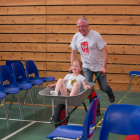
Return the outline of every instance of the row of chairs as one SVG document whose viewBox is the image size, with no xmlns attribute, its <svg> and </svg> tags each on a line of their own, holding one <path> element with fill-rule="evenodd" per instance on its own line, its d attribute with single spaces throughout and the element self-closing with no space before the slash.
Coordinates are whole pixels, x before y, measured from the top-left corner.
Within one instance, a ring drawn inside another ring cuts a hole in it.
<svg viewBox="0 0 140 140">
<path fill-rule="evenodd" d="M 56 79 L 53 77 L 39 77 L 38 69 L 37 68 L 35 64 L 32 60 L 27 60 L 29 61 L 25 61 L 25 70 L 23 64 L 19 61 L 8 61 L 7 60 L 6 65 L 1 65 L 0 68 L 0 83 L 1 81 L 0 90 L 0 99 L 3 99 L 3 101 L 5 108 L 6 116 L 7 120 L 7 124 L 9 124 L 8 112 L 6 107 L 5 100 L 5 96 L 9 94 L 13 95 L 12 102 L 11 100 L 10 106 L 10 110 L 14 97 L 15 99 L 15 94 L 17 94 L 18 101 L 19 105 L 20 115 L 22 119 L 24 117 L 22 109 L 21 101 L 20 100 L 19 91 L 22 90 L 26 90 L 25 95 L 26 98 L 27 91 L 30 90 L 31 102 L 32 102 L 33 112 L 35 112 L 33 100 L 32 94 L 31 90 L 32 86 L 37 85 L 41 85 L 42 89 L 44 89 L 43 88 L 42 84 L 47 81 L 53 81 Z M 45 100 L 43 96 L 44 107 L 45 106 L 46 106 Z M 26 73 L 25 71 L 26 68 Z M 30 76 L 31 75 L 33 76 Z"/>
</svg>

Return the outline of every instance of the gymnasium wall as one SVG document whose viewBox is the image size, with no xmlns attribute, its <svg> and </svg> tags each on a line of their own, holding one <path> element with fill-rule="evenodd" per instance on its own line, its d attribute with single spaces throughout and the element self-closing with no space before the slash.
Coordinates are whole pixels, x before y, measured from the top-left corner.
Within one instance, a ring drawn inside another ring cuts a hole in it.
<svg viewBox="0 0 140 140">
<path fill-rule="evenodd" d="M 108 83 L 114 91 L 127 91 L 128 89 L 129 78 L 128 73 L 132 70 L 140 71 L 140 0 L 71 0 L 4 0 L 0 0 L 0 65 L 5 64 L 6 60 L 19 60 L 23 62 L 26 60 L 33 60 L 38 67 L 40 76 L 54 76 L 57 80 L 64 77 L 68 72 L 70 65 L 70 55 L 71 49 L 69 46 L 73 36 L 78 30 L 76 27 L 76 23 L 78 18 L 83 16 L 87 18 L 90 24 L 90 28 L 100 33 L 105 41 L 107 42 L 108 54 L 108 70 L 107 79 Z M 135 86 L 135 87 L 132 91 L 140 92 L 140 83 Z M 139 78 L 133 78 L 133 85 L 134 85 Z M 95 84 L 95 89 L 99 89 L 98 84 Z M 78 59 L 80 56 L 78 53 Z"/>
</svg>

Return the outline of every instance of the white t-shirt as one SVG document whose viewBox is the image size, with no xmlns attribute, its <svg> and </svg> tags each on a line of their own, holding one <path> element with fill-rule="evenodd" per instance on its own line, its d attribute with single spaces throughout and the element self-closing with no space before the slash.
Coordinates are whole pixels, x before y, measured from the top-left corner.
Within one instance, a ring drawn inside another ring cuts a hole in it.
<svg viewBox="0 0 140 140">
<path fill-rule="evenodd" d="M 74 83 L 77 82 L 78 82 L 79 86 L 79 91 L 81 86 L 81 85 L 83 81 L 84 79 L 85 81 L 85 77 L 84 76 L 80 74 L 76 76 L 74 76 L 71 74 L 67 74 L 64 78 L 65 81 L 66 79 L 66 88 L 68 89 L 72 89 Z"/>
<path fill-rule="evenodd" d="M 91 30 L 90 31 L 87 36 L 83 36 L 80 32 L 77 32 L 74 36 L 70 45 L 70 47 L 74 50 L 78 50 L 80 53 L 83 66 L 81 67 L 86 68 L 87 68 L 91 70 L 92 71 L 100 71 L 103 66 L 103 52 L 101 50 L 107 43 L 103 40 L 101 36 L 98 32 Z"/>
</svg>

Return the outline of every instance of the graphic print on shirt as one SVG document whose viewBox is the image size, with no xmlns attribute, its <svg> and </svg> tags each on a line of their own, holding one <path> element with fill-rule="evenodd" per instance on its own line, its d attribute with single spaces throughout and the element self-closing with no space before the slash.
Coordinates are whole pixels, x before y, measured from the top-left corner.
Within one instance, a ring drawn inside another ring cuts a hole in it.
<svg viewBox="0 0 140 140">
<path fill-rule="evenodd" d="M 75 79 L 71 80 L 73 79 L 71 79 L 68 84 L 71 85 L 72 85 L 76 82 L 78 81 Z"/>
<path fill-rule="evenodd" d="M 89 55 L 89 49 L 88 42 L 82 42 L 81 45 L 82 50 L 84 55 Z"/>
</svg>

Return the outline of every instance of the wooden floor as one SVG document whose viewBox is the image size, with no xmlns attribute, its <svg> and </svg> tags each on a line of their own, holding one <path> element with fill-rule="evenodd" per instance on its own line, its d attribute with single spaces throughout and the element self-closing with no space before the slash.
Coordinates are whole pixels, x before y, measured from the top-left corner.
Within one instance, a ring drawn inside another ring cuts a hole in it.
<svg viewBox="0 0 140 140">
<path fill-rule="evenodd" d="M 50 125 L 51 110 L 51 106 L 50 104 L 46 102 L 47 104 L 45 108 L 43 105 L 43 100 L 41 95 L 38 95 L 36 100 L 35 103 L 35 113 L 33 113 L 33 112 L 30 99 L 30 95 L 28 94 L 27 96 L 26 105 L 23 106 L 24 118 L 25 119 L 20 119 L 20 114 L 18 108 L 17 99 L 14 100 L 14 103 L 11 110 L 8 111 L 9 115 L 10 123 L 10 125 L 7 125 L 5 117 L 4 107 L 2 103 L 0 106 L 0 139 L 3 140 L 31 140 L 47 140 L 46 137 L 48 134 L 52 132 L 55 128 L 51 123 Z M 69 124 L 73 124 L 82 125 L 85 117 L 86 113 L 82 105 L 70 116 L 69 123 Z M 103 117 L 106 109 L 111 103 L 109 102 L 107 94 L 102 92 L 103 91 L 97 91 L 96 90 L 97 94 L 101 94 L 100 100 L 101 108 L 101 115 L 97 116 L 97 124 Z M 121 102 L 121 104 L 127 104 L 140 105 L 139 98 L 140 100 L 140 93 L 136 92 L 130 92 L 127 97 L 124 98 Z M 116 99 L 114 103 L 118 103 L 127 93 L 128 92 L 120 92 L 114 91 L 114 94 Z M 125 136 L 113 134 L 109 134 L 109 140 L 123 140 L 127 137 Z M 98 140 L 100 131 L 101 124 L 99 124 L 99 125 L 96 129 L 94 134 L 93 137 L 94 140 Z M 11 95 L 7 95 L 9 96 L 6 96 L 7 108 L 9 105 L 9 103 L 11 99 Z M 23 99 L 24 91 L 21 91 L 20 94 L 21 99 Z M 88 108 L 89 102 L 87 98 L 85 102 Z M 69 110 L 71 109 L 70 107 Z"/>
</svg>

